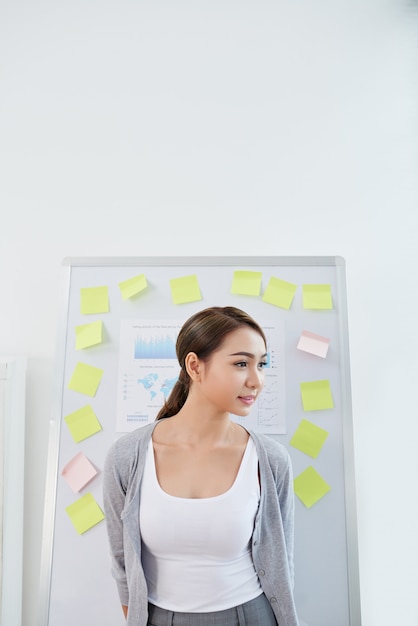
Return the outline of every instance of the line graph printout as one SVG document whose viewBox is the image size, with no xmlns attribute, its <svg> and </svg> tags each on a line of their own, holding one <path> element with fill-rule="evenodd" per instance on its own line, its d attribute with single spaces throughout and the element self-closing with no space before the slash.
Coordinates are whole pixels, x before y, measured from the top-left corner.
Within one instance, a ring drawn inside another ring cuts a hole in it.
<svg viewBox="0 0 418 626">
<path fill-rule="evenodd" d="M 176 357 L 175 344 L 182 323 L 163 320 L 156 321 L 122 320 L 120 330 L 120 346 L 118 376 L 117 417 L 116 432 L 130 432 L 141 426 L 152 423 L 178 378 L 180 368 Z M 251 429 L 268 434 L 284 434 L 286 430 L 285 408 L 284 349 L 284 324 L 281 320 L 262 324 L 268 343 L 268 353 L 264 388 L 251 410 L 250 414 L 244 417 L 231 415 L 233 420 Z"/>
<path fill-rule="evenodd" d="M 284 364 L 285 342 L 285 329 L 283 320 L 277 320 L 273 322 L 260 323 L 267 340 L 267 364 L 264 370 L 265 376 L 264 387 L 247 417 L 231 416 L 236 422 L 255 431 L 267 434 L 286 434 L 285 401 L 285 368 Z"/>
<path fill-rule="evenodd" d="M 130 432 L 141 426 L 153 422 L 158 412 L 163 405 L 178 378 L 180 368 L 176 357 L 175 346 L 178 333 L 181 327 L 181 322 L 160 321 L 122 320 L 120 330 L 120 346 L 118 371 L 117 432 Z"/>
</svg>

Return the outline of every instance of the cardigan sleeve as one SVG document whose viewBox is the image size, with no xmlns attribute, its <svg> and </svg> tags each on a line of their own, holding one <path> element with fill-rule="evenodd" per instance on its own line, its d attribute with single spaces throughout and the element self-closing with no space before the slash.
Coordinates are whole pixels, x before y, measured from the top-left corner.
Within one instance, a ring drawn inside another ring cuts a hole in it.
<svg viewBox="0 0 418 626">
<path fill-rule="evenodd" d="M 292 585 L 294 585 L 294 524 L 295 504 L 294 497 L 293 474 L 290 457 L 286 449 L 283 447 L 283 461 L 278 469 L 276 476 L 276 481 L 277 491 L 286 545 L 288 559 L 289 569 Z"/>
<path fill-rule="evenodd" d="M 117 441 L 110 449 L 106 457 L 104 468 L 103 493 L 103 499 L 108 538 L 110 548 L 111 560 L 111 571 L 117 585 L 120 600 L 123 605 L 129 605 L 129 596 L 125 565 L 122 513 L 125 505 L 126 491 L 122 477 L 118 468 L 117 455 Z"/>
<path fill-rule="evenodd" d="M 282 531 L 283 533 L 286 550 L 290 579 L 293 588 L 294 585 L 294 526 L 295 506 L 294 495 L 293 472 L 290 456 L 285 446 L 278 442 L 264 436 L 263 440 L 276 492 Z"/>
</svg>

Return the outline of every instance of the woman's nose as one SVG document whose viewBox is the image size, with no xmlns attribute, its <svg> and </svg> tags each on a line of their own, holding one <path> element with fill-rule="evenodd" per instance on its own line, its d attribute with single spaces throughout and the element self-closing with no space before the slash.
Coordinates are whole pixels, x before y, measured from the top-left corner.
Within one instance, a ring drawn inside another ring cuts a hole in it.
<svg viewBox="0 0 418 626">
<path fill-rule="evenodd" d="M 255 370 L 249 370 L 249 374 L 247 382 L 247 386 L 251 388 L 260 388 L 264 383 L 264 372 L 257 369 L 253 369 Z"/>
</svg>

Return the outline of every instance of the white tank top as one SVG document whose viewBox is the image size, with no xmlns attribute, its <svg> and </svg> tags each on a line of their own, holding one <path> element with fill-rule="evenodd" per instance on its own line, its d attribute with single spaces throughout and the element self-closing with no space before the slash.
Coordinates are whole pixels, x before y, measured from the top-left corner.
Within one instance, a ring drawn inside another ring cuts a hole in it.
<svg viewBox="0 0 418 626">
<path fill-rule="evenodd" d="M 141 489 L 140 512 L 140 524 L 142 540 L 142 561 L 148 586 L 149 602 L 168 610 L 186 612 L 206 612 L 224 610 L 251 600 L 263 593 L 251 557 L 251 538 L 260 496 L 258 476 L 258 460 L 254 442 L 250 437 L 236 479 L 230 489 L 221 495 L 209 498 L 191 499 L 172 496 L 163 491 L 157 480 L 152 440 L 148 448 Z"/>
</svg>

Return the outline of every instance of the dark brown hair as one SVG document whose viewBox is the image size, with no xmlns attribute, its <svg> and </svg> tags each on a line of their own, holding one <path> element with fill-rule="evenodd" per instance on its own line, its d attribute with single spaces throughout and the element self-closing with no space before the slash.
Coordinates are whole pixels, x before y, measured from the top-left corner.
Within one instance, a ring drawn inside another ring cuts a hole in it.
<svg viewBox="0 0 418 626">
<path fill-rule="evenodd" d="M 266 338 L 262 329 L 246 312 L 228 305 L 227 307 L 211 307 L 203 310 L 193 315 L 183 325 L 177 338 L 176 347 L 176 353 L 181 368 L 179 377 L 164 405 L 157 415 L 156 420 L 172 416 L 178 413 L 186 401 L 189 391 L 190 379 L 185 367 L 186 355 L 193 351 L 200 359 L 204 361 L 221 346 L 226 337 L 235 330 L 243 326 L 248 326 L 259 333 L 266 345 Z"/>
</svg>

